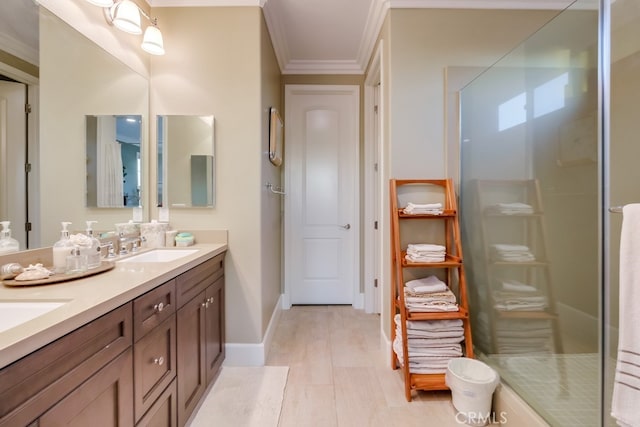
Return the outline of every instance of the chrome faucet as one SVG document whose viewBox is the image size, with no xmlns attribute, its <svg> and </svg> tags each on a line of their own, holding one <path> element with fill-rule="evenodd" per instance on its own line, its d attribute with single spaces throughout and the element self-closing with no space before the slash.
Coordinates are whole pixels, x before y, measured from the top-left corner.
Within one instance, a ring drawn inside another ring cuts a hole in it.
<svg viewBox="0 0 640 427">
<path fill-rule="evenodd" d="M 106 258 L 115 258 L 116 256 L 114 245 L 112 241 L 107 242 L 109 243 L 101 244 L 100 246 L 101 252 L 103 248 L 108 248 Z"/>
<path fill-rule="evenodd" d="M 131 252 L 133 253 L 137 252 L 140 247 L 141 243 L 147 240 L 142 236 L 125 236 L 124 233 L 120 233 L 119 238 L 119 255 L 125 255 L 129 253 L 129 249 L 128 251 L 127 246 L 131 242 Z"/>
</svg>

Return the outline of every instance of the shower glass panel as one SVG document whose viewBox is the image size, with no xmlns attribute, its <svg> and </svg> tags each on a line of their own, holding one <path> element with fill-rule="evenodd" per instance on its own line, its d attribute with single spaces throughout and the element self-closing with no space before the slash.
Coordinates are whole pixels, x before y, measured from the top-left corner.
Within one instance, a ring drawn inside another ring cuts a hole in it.
<svg viewBox="0 0 640 427">
<path fill-rule="evenodd" d="M 473 336 L 479 358 L 495 368 L 506 383 L 552 426 L 597 426 L 601 424 L 601 286 L 599 173 L 601 165 L 598 147 L 598 11 L 595 3 L 577 1 L 465 87 L 461 93 L 461 169 L 460 186 L 462 233 L 470 296 Z"/>
</svg>

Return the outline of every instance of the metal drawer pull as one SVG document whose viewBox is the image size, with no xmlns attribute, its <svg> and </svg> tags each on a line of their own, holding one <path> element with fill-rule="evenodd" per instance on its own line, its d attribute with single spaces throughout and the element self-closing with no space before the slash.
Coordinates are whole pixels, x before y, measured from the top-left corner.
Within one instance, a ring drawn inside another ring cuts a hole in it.
<svg viewBox="0 0 640 427">
<path fill-rule="evenodd" d="M 158 312 L 158 313 L 162 312 L 164 308 L 164 304 L 161 302 L 159 303 L 154 305 L 153 307 L 154 311 Z"/>
<path fill-rule="evenodd" d="M 153 360 L 153 363 L 159 366 L 162 366 L 164 363 L 164 358 L 162 357 L 158 357 Z"/>
<path fill-rule="evenodd" d="M 212 304 L 214 303 L 215 299 L 212 297 L 211 296 L 208 300 L 209 303 Z"/>
</svg>

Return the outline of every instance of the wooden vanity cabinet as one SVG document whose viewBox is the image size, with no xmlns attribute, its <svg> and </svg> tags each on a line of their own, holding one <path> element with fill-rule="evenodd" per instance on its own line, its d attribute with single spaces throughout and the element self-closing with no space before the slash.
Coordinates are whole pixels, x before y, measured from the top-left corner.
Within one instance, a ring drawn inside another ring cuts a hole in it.
<svg viewBox="0 0 640 427">
<path fill-rule="evenodd" d="M 60 338 L 0 370 L 0 427 L 96 426 L 105 427 L 170 427 L 183 426 L 199 403 L 209 383 L 215 379 L 224 359 L 224 252 Z"/>
<path fill-rule="evenodd" d="M 51 407 L 65 407 L 64 411 L 79 414 L 86 409 L 92 408 L 93 420 L 100 419 L 104 412 L 106 418 L 116 406 L 120 423 L 113 425 L 133 425 L 133 390 L 131 383 L 132 308 L 129 302 L 0 370 L 0 427 L 26 426 L 42 417 L 39 421 L 39 426 L 50 425 L 49 421 L 59 419 Z M 82 399 L 83 395 L 99 397 L 95 402 Z M 103 396 L 99 394 L 108 390 L 114 391 Z M 64 396 L 67 404 L 60 401 Z"/>
<path fill-rule="evenodd" d="M 176 287 L 178 303 L 177 322 L 178 348 L 177 359 L 178 411 L 178 425 L 183 427 L 197 406 L 209 383 L 216 377 L 224 358 L 224 271 L 223 266 L 224 254 L 220 254 L 176 278 Z"/>
</svg>

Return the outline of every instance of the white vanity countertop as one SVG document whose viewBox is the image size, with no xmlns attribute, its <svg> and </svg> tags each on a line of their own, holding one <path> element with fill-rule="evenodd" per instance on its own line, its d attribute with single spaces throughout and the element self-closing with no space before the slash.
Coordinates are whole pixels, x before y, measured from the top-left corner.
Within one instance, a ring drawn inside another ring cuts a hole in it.
<svg viewBox="0 0 640 427">
<path fill-rule="evenodd" d="M 0 333 L 0 369 L 26 355 L 147 292 L 203 262 L 227 250 L 227 244 L 198 244 L 183 249 L 199 249 L 194 253 L 171 262 L 140 263 L 136 262 L 116 263 L 114 268 L 106 272 L 71 281 L 45 285 L 27 286 L 19 287 L 0 285 L 0 302 L 27 301 L 59 301 L 67 303 L 42 315 Z"/>
</svg>

